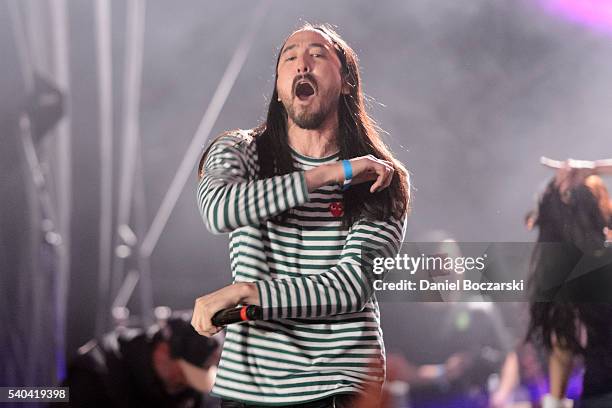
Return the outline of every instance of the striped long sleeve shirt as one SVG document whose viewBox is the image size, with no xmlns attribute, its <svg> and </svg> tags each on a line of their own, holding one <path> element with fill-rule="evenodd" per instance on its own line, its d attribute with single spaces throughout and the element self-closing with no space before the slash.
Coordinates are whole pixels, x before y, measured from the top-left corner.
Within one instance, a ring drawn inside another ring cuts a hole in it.
<svg viewBox="0 0 612 408">
<path fill-rule="evenodd" d="M 378 305 L 372 291 L 371 257 L 376 256 L 396 256 L 405 232 L 405 221 L 392 218 L 387 221 L 358 220 L 348 230 L 342 227 L 341 218 L 331 214 L 330 207 L 343 201 L 340 186 L 325 186 L 308 193 L 304 172 L 319 165 L 338 161 L 338 154 L 323 158 L 307 157 L 292 151 L 298 171 L 265 179 L 259 178 L 256 143 L 247 133 L 243 131 L 216 139 L 204 163 L 204 174 L 198 185 L 197 196 L 200 212 L 207 227 L 213 233 L 230 233 L 230 265 L 234 282 L 254 282 L 258 289 L 265 319 L 228 326 L 215 384 L 212 393 L 220 397 L 261 405 L 278 405 L 307 402 L 339 393 L 362 391 L 367 382 L 383 383 L 385 357 Z M 288 210 L 287 218 L 281 223 L 275 222 L 274 216 Z"/>
</svg>

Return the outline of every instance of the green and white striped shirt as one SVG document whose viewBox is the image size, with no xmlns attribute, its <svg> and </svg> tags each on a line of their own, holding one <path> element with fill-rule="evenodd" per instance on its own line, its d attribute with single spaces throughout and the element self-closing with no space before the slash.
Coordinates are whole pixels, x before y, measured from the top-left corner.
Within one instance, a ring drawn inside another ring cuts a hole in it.
<svg viewBox="0 0 612 408">
<path fill-rule="evenodd" d="M 309 193 L 303 171 L 338 160 L 338 154 L 324 158 L 311 158 L 292 152 L 298 171 L 265 179 L 258 178 L 259 170 L 255 140 L 245 131 L 220 137 L 212 146 L 204 165 L 204 175 L 198 184 L 197 196 L 200 211 L 208 229 L 214 233 L 230 232 L 230 259 L 233 281 L 256 282 L 265 320 L 228 326 L 215 384 L 212 393 L 220 397 L 261 405 L 283 405 L 311 401 L 339 393 L 362 391 L 367 382 L 383 383 L 385 373 L 385 355 L 377 300 L 372 294 L 371 250 L 379 256 L 396 256 L 405 232 L 405 220 L 391 219 L 386 222 L 360 220 L 347 230 L 342 227 L 341 218 L 331 215 L 330 205 L 343 201 L 340 186 L 325 186 Z M 276 223 L 270 218 L 290 209 L 284 224 Z"/>
</svg>

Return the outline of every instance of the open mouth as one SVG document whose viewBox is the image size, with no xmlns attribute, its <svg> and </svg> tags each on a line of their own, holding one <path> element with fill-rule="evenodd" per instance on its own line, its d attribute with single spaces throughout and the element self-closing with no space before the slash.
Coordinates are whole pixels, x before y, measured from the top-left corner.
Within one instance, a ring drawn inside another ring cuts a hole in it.
<svg viewBox="0 0 612 408">
<path fill-rule="evenodd" d="M 315 93 L 315 90 L 313 86 L 308 82 L 301 82 L 296 85 L 295 92 L 295 96 L 301 100 L 305 100 L 307 99 Z"/>
</svg>

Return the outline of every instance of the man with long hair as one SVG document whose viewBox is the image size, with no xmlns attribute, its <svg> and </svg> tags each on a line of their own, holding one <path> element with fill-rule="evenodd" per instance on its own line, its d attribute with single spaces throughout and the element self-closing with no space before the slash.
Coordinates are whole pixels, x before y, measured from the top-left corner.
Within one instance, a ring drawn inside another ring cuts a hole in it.
<svg viewBox="0 0 612 408">
<path fill-rule="evenodd" d="M 567 384 L 572 370 L 574 355 L 582 355 L 585 367 L 580 408 L 599 408 L 612 406 L 612 262 L 609 249 L 603 243 L 612 240 L 612 201 L 602 180 L 596 173 L 604 174 L 610 172 L 612 162 L 608 160 L 597 166 L 592 163 L 570 161 L 553 166 L 559 169 L 556 176 L 548 185 L 540 200 L 537 211 L 530 215 L 527 225 L 539 228 L 538 242 L 533 257 L 531 319 L 527 337 L 544 345 L 550 352 L 549 363 L 550 393 L 543 400 L 543 408 L 561 408 L 566 406 L 563 401 Z M 588 263 L 597 266 L 584 268 L 582 273 L 575 273 Z"/>
<path fill-rule="evenodd" d="M 376 125 L 366 112 L 356 53 L 331 27 L 307 24 L 290 35 L 284 42 L 277 59 L 275 83 L 265 123 L 251 130 L 227 132 L 215 139 L 205 152 L 200 163 L 197 195 L 200 212 L 209 230 L 214 233 L 230 232 L 230 256 L 233 284 L 196 299 L 192 324 L 201 335 L 210 336 L 222 329 L 212 324 L 211 317 L 219 310 L 240 305 L 260 305 L 263 311 L 263 320 L 228 326 L 213 394 L 221 397 L 223 407 L 262 406 L 325 407 L 352 406 L 351 398 L 367 389 L 380 390 L 385 377 L 385 357 L 378 304 L 373 293 L 372 258 L 380 256 L 393 257 L 399 252 L 410 202 L 408 172 L 383 143 Z"/>
</svg>

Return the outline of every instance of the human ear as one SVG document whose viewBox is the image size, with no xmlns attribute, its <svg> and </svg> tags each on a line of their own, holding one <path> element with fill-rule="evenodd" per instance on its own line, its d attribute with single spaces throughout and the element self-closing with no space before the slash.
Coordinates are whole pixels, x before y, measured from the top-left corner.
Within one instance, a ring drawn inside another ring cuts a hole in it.
<svg viewBox="0 0 612 408">
<path fill-rule="evenodd" d="M 347 74 L 343 74 L 342 77 L 343 78 L 342 82 L 341 93 L 346 95 L 350 94 L 352 89 L 354 86 L 349 75 Z"/>
<path fill-rule="evenodd" d="M 341 93 L 346 95 L 350 94 L 351 86 L 347 81 L 344 81 L 342 86 Z"/>
</svg>

